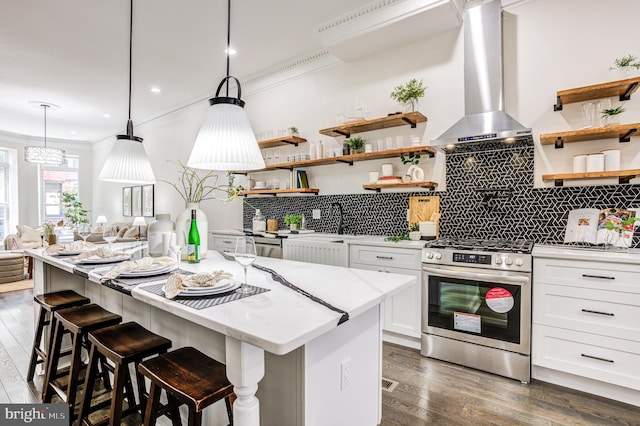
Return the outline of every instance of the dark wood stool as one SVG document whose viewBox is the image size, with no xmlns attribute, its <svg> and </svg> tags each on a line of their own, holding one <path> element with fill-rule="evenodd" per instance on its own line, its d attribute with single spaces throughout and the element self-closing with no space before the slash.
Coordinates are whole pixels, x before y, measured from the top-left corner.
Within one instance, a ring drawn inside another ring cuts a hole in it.
<svg viewBox="0 0 640 426">
<path fill-rule="evenodd" d="M 188 425 L 201 425 L 203 409 L 223 398 L 226 404 L 228 417 L 231 425 L 233 424 L 232 403 L 232 397 L 234 400 L 233 386 L 227 379 L 225 365 L 214 360 L 192 347 L 185 347 L 143 362 L 138 367 L 139 371 L 151 381 L 149 393 L 144 419 L 144 426 L 155 426 L 157 417 L 182 404 L 187 404 L 189 411 Z M 169 403 L 164 407 L 159 406 L 160 392 L 165 389 Z M 179 419 L 172 424 L 181 425 Z"/>
<path fill-rule="evenodd" d="M 42 399 L 44 403 L 50 403 L 55 392 L 62 400 L 70 405 L 73 414 L 79 382 L 79 371 L 81 367 L 81 354 L 84 340 L 86 340 L 89 332 L 120 323 L 123 320 L 121 316 L 108 311 L 95 304 L 81 306 L 58 310 L 54 315 L 57 321 L 54 338 L 50 351 Z M 58 366 L 61 355 L 62 338 L 66 329 L 72 336 L 71 358 L 68 374 L 58 372 Z M 55 381 L 64 375 L 68 376 L 66 390 Z M 108 372 L 103 367 L 103 378 L 108 381 Z"/>
<path fill-rule="evenodd" d="M 48 356 L 53 339 L 56 321 L 53 313 L 61 309 L 83 305 L 90 303 L 90 299 L 70 290 L 55 292 L 38 295 L 34 297 L 34 301 L 40 305 L 40 310 L 27 376 L 27 381 L 32 381 L 35 373 L 36 366 L 42 363 L 47 364 Z M 40 348 L 45 326 L 51 325 L 49 332 L 50 335 L 47 343 L 43 346 L 47 349 Z M 63 356 L 68 355 L 71 351 L 66 351 L 60 355 Z"/>
<path fill-rule="evenodd" d="M 172 344 L 170 340 L 153 333 L 134 322 L 128 322 L 90 332 L 88 337 L 91 344 L 88 367 L 85 380 L 84 395 L 79 414 L 80 422 L 85 425 L 96 425 L 100 424 L 119 425 L 122 418 L 139 410 L 143 416 L 147 398 L 144 378 L 138 371 L 138 366 L 145 358 L 166 353 Z M 113 389 L 111 395 L 111 399 L 91 407 L 95 380 L 98 372 L 98 363 L 100 353 L 115 364 Z M 110 405 L 109 418 L 97 423 L 91 423 L 88 414 Z M 140 403 L 136 404 L 130 377 L 129 367 L 131 363 L 135 363 L 135 373 L 137 377 L 138 394 Z M 122 410 L 123 401 L 125 394 L 129 405 L 126 410 Z"/>
</svg>

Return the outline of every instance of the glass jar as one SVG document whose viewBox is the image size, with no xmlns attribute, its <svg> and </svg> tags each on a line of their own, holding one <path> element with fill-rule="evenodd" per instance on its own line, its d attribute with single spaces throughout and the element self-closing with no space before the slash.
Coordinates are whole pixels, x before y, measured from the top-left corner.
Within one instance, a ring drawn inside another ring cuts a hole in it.
<svg viewBox="0 0 640 426">
<path fill-rule="evenodd" d="M 252 231 L 255 232 L 265 232 L 266 230 L 266 222 L 265 218 L 261 213 L 260 209 L 256 209 L 256 212 L 254 218 L 253 216 L 252 225 Z"/>
</svg>

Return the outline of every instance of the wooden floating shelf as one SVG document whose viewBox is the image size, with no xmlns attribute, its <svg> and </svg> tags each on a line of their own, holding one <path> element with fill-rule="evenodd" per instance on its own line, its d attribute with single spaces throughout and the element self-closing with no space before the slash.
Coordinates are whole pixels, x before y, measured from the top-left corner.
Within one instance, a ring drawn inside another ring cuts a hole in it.
<svg viewBox="0 0 640 426">
<path fill-rule="evenodd" d="M 265 189 L 244 191 L 239 193 L 240 196 L 255 195 L 273 195 L 275 196 L 279 194 L 292 194 L 296 193 L 307 194 L 318 194 L 320 189 L 312 188 L 294 188 L 292 189 Z"/>
<path fill-rule="evenodd" d="M 379 193 L 382 189 L 391 188 L 400 188 L 415 187 L 433 189 L 438 185 L 434 182 L 423 181 L 421 182 L 404 182 L 400 183 L 374 184 L 363 184 L 363 189 L 368 190 L 373 190 Z"/>
<path fill-rule="evenodd" d="M 259 141 L 258 144 L 261 149 L 287 145 L 292 145 L 297 146 L 301 143 L 307 142 L 306 139 L 295 136 L 286 136 L 282 137 Z"/>
<path fill-rule="evenodd" d="M 554 111 L 562 110 L 564 104 L 574 103 L 603 98 L 618 96 L 620 101 L 625 101 L 630 99 L 632 93 L 636 91 L 640 83 L 640 76 L 628 79 L 565 90 L 557 91 L 557 102 L 554 106 Z"/>
<path fill-rule="evenodd" d="M 543 181 L 555 181 L 555 186 L 563 186 L 563 181 L 566 180 L 591 179 L 595 179 L 617 177 L 620 184 L 627 184 L 631 179 L 640 176 L 640 169 L 630 169 L 628 170 L 621 170 L 597 172 L 577 173 L 550 174 L 546 174 L 542 176 Z"/>
<path fill-rule="evenodd" d="M 427 118 L 419 112 L 411 112 L 407 113 L 397 114 L 371 120 L 363 120 L 325 129 L 318 131 L 323 135 L 335 137 L 344 136 L 349 137 L 354 133 L 359 133 L 395 127 L 408 125 L 412 128 L 416 127 L 417 123 L 426 122 Z"/>
<path fill-rule="evenodd" d="M 315 166 L 339 163 L 346 163 L 351 165 L 355 162 L 397 157 L 401 155 L 415 154 L 426 155 L 433 157 L 437 151 L 433 148 L 428 146 L 413 146 L 411 147 L 368 153 L 346 155 L 319 159 L 307 160 L 292 162 L 281 163 L 269 165 L 263 169 L 246 172 L 247 171 L 238 171 L 233 173 L 242 174 L 262 172 L 278 170 L 292 170 L 296 168 L 311 167 Z"/>
<path fill-rule="evenodd" d="M 562 148 L 564 143 L 579 142 L 583 141 L 613 138 L 617 138 L 621 142 L 629 142 L 631 136 L 639 136 L 638 131 L 640 128 L 640 123 L 631 123 L 633 124 L 614 125 L 603 127 L 582 129 L 580 130 L 543 134 L 540 135 L 540 140 L 542 145 L 556 145 L 556 148 Z"/>
</svg>

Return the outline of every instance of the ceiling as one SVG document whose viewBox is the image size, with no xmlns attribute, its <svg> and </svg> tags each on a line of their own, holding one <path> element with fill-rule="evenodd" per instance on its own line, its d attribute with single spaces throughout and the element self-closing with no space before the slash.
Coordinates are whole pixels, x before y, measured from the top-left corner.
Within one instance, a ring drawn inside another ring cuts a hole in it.
<svg viewBox="0 0 640 426">
<path fill-rule="evenodd" d="M 86 141 L 96 141 L 124 131 L 128 112 L 128 48 L 129 0 L 0 0 L 0 131 L 39 137 L 43 134 L 43 109 L 30 106 L 29 101 L 42 101 L 59 105 L 61 109 L 47 113 L 47 137 Z M 213 95 L 218 84 L 225 75 L 226 19 L 227 0 L 134 0 L 133 61 L 133 95 L 132 118 L 135 125 Z M 342 13 L 367 4 L 372 0 L 319 0 L 311 1 L 289 0 L 233 0 L 232 5 L 231 44 L 239 53 L 231 58 L 231 74 L 241 78 L 278 64 L 321 49 L 322 44 L 316 32 L 316 26 Z M 153 86 L 161 88 L 161 93 L 151 93 Z"/>
</svg>

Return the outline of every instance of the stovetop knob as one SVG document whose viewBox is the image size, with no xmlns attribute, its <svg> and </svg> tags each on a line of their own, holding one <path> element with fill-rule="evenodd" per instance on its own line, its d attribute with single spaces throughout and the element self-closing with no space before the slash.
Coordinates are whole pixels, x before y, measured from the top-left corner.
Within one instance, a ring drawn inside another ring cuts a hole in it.
<svg viewBox="0 0 640 426">
<path fill-rule="evenodd" d="M 520 257 L 519 257 L 515 259 L 515 264 L 518 266 L 522 266 L 524 263 L 523 259 Z"/>
<path fill-rule="evenodd" d="M 506 257 L 505 260 L 505 264 L 508 265 L 512 265 L 513 263 L 513 259 L 510 257 Z"/>
<path fill-rule="evenodd" d="M 434 257 L 434 253 L 430 251 L 426 253 L 426 255 L 428 259 L 432 259 Z"/>
<path fill-rule="evenodd" d="M 502 264 L 502 257 L 500 256 L 496 256 L 495 261 L 495 263 L 499 265 L 500 264 Z"/>
<path fill-rule="evenodd" d="M 436 260 L 440 260 L 442 257 L 441 253 L 437 252 L 435 254 L 435 258 Z"/>
</svg>

